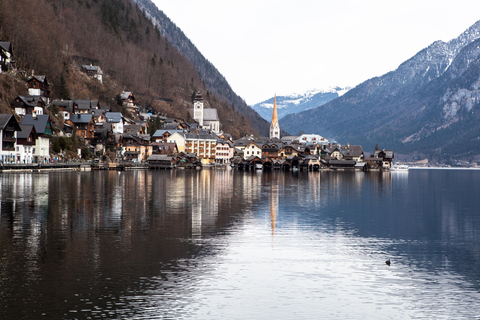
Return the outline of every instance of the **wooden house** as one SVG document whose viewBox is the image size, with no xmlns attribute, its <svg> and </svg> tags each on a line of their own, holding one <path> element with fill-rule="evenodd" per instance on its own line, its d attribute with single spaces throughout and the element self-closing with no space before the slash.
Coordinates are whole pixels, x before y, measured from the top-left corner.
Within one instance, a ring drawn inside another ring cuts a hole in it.
<svg viewBox="0 0 480 320">
<path fill-rule="evenodd" d="M 48 81 L 45 75 L 31 75 L 27 81 L 27 84 L 29 95 L 34 96 L 38 96 L 42 97 L 43 100 L 44 98 L 46 104 L 50 104 L 50 88 L 51 84 Z"/>
<path fill-rule="evenodd" d="M 70 119 L 65 121 L 65 124 L 71 126 L 76 135 L 85 139 L 89 140 L 94 139 L 95 129 L 95 124 L 93 118 L 91 114 L 71 114 Z"/>
<path fill-rule="evenodd" d="M 39 95 L 32 96 L 28 95 L 26 96 L 17 96 L 11 104 L 11 108 L 15 111 L 16 114 L 20 116 L 24 116 L 27 114 L 32 114 L 34 113 L 38 115 L 42 115 L 44 113 L 45 103 Z"/>
<path fill-rule="evenodd" d="M 16 162 L 17 158 L 16 159 L 15 152 L 16 136 L 17 132 L 21 130 L 21 128 L 14 115 L 12 114 L 0 114 L 0 143 L 1 147 L 0 152 L 0 159 L 1 163 L 9 163 Z"/>
</svg>

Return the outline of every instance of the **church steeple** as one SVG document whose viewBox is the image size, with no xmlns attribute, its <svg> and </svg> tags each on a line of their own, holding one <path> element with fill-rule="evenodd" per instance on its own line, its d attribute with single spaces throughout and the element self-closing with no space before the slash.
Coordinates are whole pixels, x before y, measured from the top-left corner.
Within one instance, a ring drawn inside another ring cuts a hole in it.
<svg viewBox="0 0 480 320">
<path fill-rule="evenodd" d="M 270 127 L 270 139 L 275 138 L 281 139 L 280 138 L 280 129 L 278 120 L 277 109 L 276 100 L 276 96 L 275 94 L 274 101 L 274 105 L 273 110 L 272 119 Z"/>
</svg>

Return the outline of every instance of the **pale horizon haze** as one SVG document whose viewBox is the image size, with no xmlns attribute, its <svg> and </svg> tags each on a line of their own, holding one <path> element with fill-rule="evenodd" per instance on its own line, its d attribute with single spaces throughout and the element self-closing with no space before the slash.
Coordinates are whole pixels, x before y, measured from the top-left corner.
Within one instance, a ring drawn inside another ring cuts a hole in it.
<svg viewBox="0 0 480 320">
<path fill-rule="evenodd" d="M 226 79 L 234 91 L 250 105 L 260 102 L 277 95 L 284 95 L 316 89 L 326 89 L 333 86 L 353 87 L 369 79 L 394 70 L 402 63 L 437 40 L 448 41 L 458 36 L 480 19 L 480 0 L 436 1 L 432 0 L 376 1 L 326 1 L 302 0 L 294 1 L 276 0 L 232 0 L 228 1 L 214 0 L 152 0 L 185 34 L 197 48 L 217 69 Z"/>
</svg>

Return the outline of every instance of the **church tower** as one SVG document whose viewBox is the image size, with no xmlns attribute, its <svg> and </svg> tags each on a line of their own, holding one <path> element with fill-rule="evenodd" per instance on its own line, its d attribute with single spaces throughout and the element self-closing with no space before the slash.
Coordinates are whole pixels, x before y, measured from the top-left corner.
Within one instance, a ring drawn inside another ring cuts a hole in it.
<svg viewBox="0 0 480 320">
<path fill-rule="evenodd" d="M 204 103 L 203 98 L 200 92 L 197 92 L 194 99 L 194 120 L 198 122 L 200 128 L 203 128 L 204 112 Z"/>
<path fill-rule="evenodd" d="M 278 119 L 276 101 L 276 96 L 275 94 L 274 101 L 274 105 L 273 110 L 272 119 L 270 127 L 270 139 L 275 138 L 281 139 L 280 138 L 280 129 Z"/>
</svg>

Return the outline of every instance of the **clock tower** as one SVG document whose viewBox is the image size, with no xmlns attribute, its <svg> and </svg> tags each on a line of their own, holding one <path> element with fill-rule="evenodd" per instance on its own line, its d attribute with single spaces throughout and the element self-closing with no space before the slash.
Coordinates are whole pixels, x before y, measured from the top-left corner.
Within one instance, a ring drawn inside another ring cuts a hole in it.
<svg viewBox="0 0 480 320">
<path fill-rule="evenodd" d="M 194 116 L 194 120 L 198 122 L 198 123 L 201 129 L 202 128 L 204 123 L 204 101 L 202 96 L 200 92 L 197 92 L 194 99 L 194 111 L 193 109 Z"/>
</svg>

